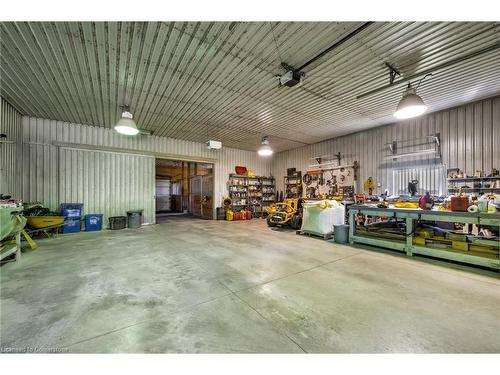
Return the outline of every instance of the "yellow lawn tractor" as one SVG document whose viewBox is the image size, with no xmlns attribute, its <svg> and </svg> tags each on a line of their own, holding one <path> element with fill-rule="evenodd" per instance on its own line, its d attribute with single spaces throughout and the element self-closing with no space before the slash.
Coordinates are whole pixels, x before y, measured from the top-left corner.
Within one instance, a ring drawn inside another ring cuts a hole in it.
<svg viewBox="0 0 500 375">
<path fill-rule="evenodd" d="M 286 199 L 282 202 L 274 203 L 268 210 L 267 223 L 269 227 L 282 226 L 289 226 L 293 229 L 300 229 L 302 222 L 302 205 L 303 199 Z"/>
</svg>

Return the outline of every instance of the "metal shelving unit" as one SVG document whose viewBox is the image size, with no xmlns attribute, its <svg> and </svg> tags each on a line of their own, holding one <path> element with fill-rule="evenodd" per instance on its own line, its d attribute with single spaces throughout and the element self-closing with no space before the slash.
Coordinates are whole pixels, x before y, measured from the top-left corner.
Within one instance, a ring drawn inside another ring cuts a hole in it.
<svg viewBox="0 0 500 375">
<path fill-rule="evenodd" d="M 272 177 L 261 177 L 261 181 L 262 199 L 261 203 L 262 207 L 262 213 L 273 204 L 275 203 L 276 199 L 276 188 L 275 179 Z"/>
<path fill-rule="evenodd" d="M 233 203 L 232 204 L 237 210 L 246 209 L 252 211 L 254 216 L 262 216 L 264 212 L 265 208 L 269 206 L 275 202 L 276 189 L 275 180 L 273 177 L 256 176 L 252 177 L 234 174 L 229 175 L 228 187 L 229 195 Z"/>
<path fill-rule="evenodd" d="M 475 177 L 453 178 L 447 178 L 448 189 L 448 193 L 452 194 L 460 191 L 461 190 L 468 193 L 474 193 L 472 192 L 483 193 L 500 193 L 500 176 L 496 176 L 492 177 Z M 469 186 L 471 183 L 473 186 Z"/>
<path fill-rule="evenodd" d="M 253 216 L 257 216 L 257 215 L 262 213 L 262 193 L 261 182 L 259 177 L 247 177 L 248 191 L 248 209 L 252 212 Z"/>
<path fill-rule="evenodd" d="M 247 176 L 240 175 L 234 174 L 229 175 L 228 187 L 229 195 L 231 199 L 233 207 L 237 207 L 241 209 L 248 207 L 248 195 Z"/>
<path fill-rule="evenodd" d="M 284 176 L 284 182 L 285 192 L 284 197 L 285 199 L 290 198 L 298 198 L 301 196 L 302 192 L 302 177 L 300 174 L 296 174 L 298 175 Z"/>
</svg>

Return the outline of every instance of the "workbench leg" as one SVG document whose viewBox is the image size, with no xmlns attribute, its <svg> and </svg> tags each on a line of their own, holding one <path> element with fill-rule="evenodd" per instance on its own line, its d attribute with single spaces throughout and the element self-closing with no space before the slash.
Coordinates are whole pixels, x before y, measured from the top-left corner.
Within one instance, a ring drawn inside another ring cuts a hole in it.
<svg viewBox="0 0 500 375">
<path fill-rule="evenodd" d="M 353 239 L 355 227 L 355 218 L 356 212 L 349 210 L 349 242 L 352 246 L 354 244 Z"/>
<path fill-rule="evenodd" d="M 413 235 L 414 235 L 413 231 L 414 223 L 412 218 L 408 217 L 406 219 L 406 252 L 408 256 L 412 256 L 413 242 Z"/>
<path fill-rule="evenodd" d="M 16 244 L 16 249 L 17 247 L 16 254 L 16 262 L 20 261 L 21 257 L 21 232 L 20 232 L 18 233 L 17 233 L 15 238 Z"/>
</svg>

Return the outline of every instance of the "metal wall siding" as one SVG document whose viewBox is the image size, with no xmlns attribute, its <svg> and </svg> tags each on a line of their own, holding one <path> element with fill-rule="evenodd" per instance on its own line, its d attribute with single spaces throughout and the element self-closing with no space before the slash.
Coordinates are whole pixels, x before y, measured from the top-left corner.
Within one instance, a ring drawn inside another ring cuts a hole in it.
<svg viewBox="0 0 500 375">
<path fill-rule="evenodd" d="M 491 164 L 498 165 L 498 160 L 500 153 L 500 112 L 500 97 L 494 99 L 492 103 L 492 150 L 491 154 L 493 159 Z M 500 168 L 496 167 L 498 170 Z"/>
<path fill-rule="evenodd" d="M 219 207 L 223 196 L 227 195 L 227 182 L 229 173 L 234 173 L 235 165 L 243 165 L 250 169 L 257 175 L 269 175 L 271 170 L 271 159 L 259 158 L 255 152 L 241 150 L 224 147 L 220 150 L 208 150 L 205 144 L 155 136 L 128 137 L 117 134 L 114 130 L 98 127 L 30 117 L 22 117 L 23 143 L 23 173 L 17 180 L 23 191 L 15 194 L 26 201 L 40 201 L 56 210 L 61 202 L 78 201 L 85 204 L 86 212 L 103 213 L 107 216 L 122 214 L 130 208 L 145 208 L 145 222 L 154 223 L 154 157 L 140 154 L 141 152 L 172 155 L 182 159 L 191 160 L 212 161 L 215 165 L 215 204 Z M 57 146 L 53 142 L 79 144 L 96 147 L 96 150 L 84 150 L 77 147 Z M 117 148 L 116 152 L 105 152 L 98 147 Z M 135 150 L 138 154 L 127 153 L 127 150 Z"/>
<path fill-rule="evenodd" d="M 283 177 L 290 166 L 303 171 L 314 162 L 310 159 L 315 156 L 328 154 L 333 155 L 340 151 L 343 157 L 342 164 L 351 164 L 355 159 L 360 163 L 358 187 L 362 190 L 362 183 L 371 175 L 381 187 L 376 190 L 381 194 L 386 187 L 392 192 L 394 187 L 393 178 L 393 170 L 406 169 L 410 172 L 416 168 L 425 172 L 421 177 L 437 191 L 446 191 L 445 181 L 436 174 L 435 165 L 442 165 L 446 168 L 460 168 L 470 175 L 476 170 L 483 170 L 489 174 L 492 168 L 500 168 L 500 96 L 439 112 L 429 114 L 418 119 L 404 121 L 353 134 L 290 150 L 277 153 L 273 160 L 272 171 L 277 179 L 277 189 L 283 190 Z M 442 157 L 440 161 L 429 156 L 421 157 L 414 160 L 397 161 L 383 160 L 387 152 L 385 144 L 395 140 L 419 138 L 434 133 L 441 133 Z"/>
<path fill-rule="evenodd" d="M 0 144 L 0 193 L 17 196 L 21 193 L 20 186 L 18 179 L 22 169 L 21 159 L 22 151 L 22 115 L 13 107 L 2 98 L 0 98 L 0 133 L 7 135 L 7 141 L 12 141 L 15 143 L 4 143 Z"/>
<path fill-rule="evenodd" d="M 155 177 L 154 158 L 150 156 L 146 156 L 74 149 L 61 147 L 59 152 L 60 164 L 59 179 L 60 202 L 84 202 L 84 213 L 103 213 L 106 224 L 109 217 L 125 215 L 127 210 L 144 209 L 143 218 L 143 223 L 154 223 L 154 181 Z"/>
</svg>

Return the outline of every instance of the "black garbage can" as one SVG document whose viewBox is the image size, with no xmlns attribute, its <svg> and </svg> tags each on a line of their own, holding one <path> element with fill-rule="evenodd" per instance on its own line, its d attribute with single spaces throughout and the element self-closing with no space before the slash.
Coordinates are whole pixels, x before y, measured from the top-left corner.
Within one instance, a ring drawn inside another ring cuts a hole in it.
<svg viewBox="0 0 500 375">
<path fill-rule="evenodd" d="M 142 214 L 143 210 L 139 210 L 135 210 L 127 211 L 128 223 L 128 228 L 139 228 L 141 227 L 142 219 Z"/>
</svg>

